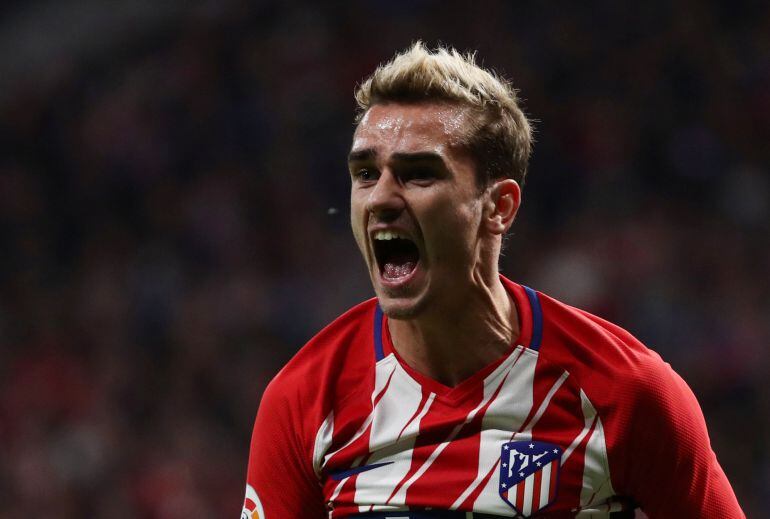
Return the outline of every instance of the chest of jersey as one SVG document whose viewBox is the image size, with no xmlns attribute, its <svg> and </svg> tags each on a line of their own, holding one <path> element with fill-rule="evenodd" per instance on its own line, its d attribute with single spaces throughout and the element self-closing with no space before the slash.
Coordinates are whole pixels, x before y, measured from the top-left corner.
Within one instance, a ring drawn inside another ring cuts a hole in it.
<svg viewBox="0 0 770 519">
<path fill-rule="evenodd" d="M 564 370 L 541 359 L 536 352 L 519 346 L 483 379 L 457 392 L 439 393 L 426 388 L 414 379 L 392 354 L 377 361 L 373 391 L 355 391 L 343 398 L 318 431 L 314 458 L 331 518 L 351 517 L 357 514 L 409 510 L 451 510 L 511 517 L 572 517 L 581 510 L 598 509 L 614 493 L 610 484 L 602 424 L 590 401 Z"/>
</svg>

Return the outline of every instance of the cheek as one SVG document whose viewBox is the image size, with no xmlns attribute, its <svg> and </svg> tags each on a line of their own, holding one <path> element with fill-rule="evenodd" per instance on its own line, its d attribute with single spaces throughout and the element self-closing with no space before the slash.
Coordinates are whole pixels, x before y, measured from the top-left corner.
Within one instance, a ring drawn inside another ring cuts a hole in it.
<svg viewBox="0 0 770 519">
<path fill-rule="evenodd" d="M 365 246 L 365 242 L 364 240 L 366 232 L 365 228 L 364 211 L 364 203 L 355 196 L 351 194 L 350 219 L 351 228 L 355 239 L 360 249 L 364 252 Z"/>
<path fill-rule="evenodd" d="M 440 252 L 442 256 L 453 255 L 459 258 L 467 255 L 475 249 L 478 233 L 478 228 L 480 220 L 480 209 L 478 203 L 458 203 L 455 198 L 451 198 L 443 201 L 432 208 L 428 217 L 433 223 L 430 231 L 436 252 Z"/>
<path fill-rule="evenodd" d="M 452 193 L 436 199 L 433 210 L 436 215 L 436 219 L 442 222 L 447 226 L 455 227 L 455 231 L 459 230 L 462 235 L 468 232 L 475 234 L 475 229 L 480 221 L 481 207 L 480 201 L 474 198 L 463 197 L 461 194 Z"/>
</svg>

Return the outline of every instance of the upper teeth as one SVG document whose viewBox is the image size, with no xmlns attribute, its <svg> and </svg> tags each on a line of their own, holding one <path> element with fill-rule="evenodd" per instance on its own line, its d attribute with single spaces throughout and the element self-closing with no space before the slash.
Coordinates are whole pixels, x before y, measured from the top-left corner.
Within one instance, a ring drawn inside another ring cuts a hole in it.
<svg viewBox="0 0 770 519">
<path fill-rule="evenodd" d="M 374 237 L 375 240 L 383 240 L 404 239 L 408 238 L 404 235 L 397 232 L 384 230 L 380 230 L 375 232 Z"/>
</svg>

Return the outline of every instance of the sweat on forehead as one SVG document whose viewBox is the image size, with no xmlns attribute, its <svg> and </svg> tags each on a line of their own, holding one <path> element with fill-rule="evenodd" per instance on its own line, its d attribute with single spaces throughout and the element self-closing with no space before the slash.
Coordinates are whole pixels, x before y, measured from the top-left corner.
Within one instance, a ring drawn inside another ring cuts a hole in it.
<svg viewBox="0 0 770 519">
<path fill-rule="evenodd" d="M 365 113 L 358 125 L 354 137 L 354 148 L 357 139 L 377 134 L 381 138 L 397 139 L 407 134 L 423 134 L 435 136 L 442 135 L 447 139 L 446 144 L 453 146 L 464 144 L 469 134 L 469 108 L 454 104 L 438 103 L 387 103 L 374 105 Z"/>
</svg>

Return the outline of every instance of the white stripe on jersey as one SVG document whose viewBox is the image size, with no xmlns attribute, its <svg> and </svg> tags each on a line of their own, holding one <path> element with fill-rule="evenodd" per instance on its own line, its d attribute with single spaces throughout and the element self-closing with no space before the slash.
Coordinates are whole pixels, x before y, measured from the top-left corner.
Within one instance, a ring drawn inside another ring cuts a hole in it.
<svg viewBox="0 0 770 519">
<path fill-rule="evenodd" d="M 532 508 L 534 496 L 534 486 L 535 474 L 533 473 L 526 477 L 524 484 L 524 493 L 522 510 L 521 511 L 523 515 L 528 516 L 532 513 Z"/>
<path fill-rule="evenodd" d="M 569 373 L 565 371 L 554 383 L 550 388 L 535 414 L 522 432 L 513 435 L 509 429 L 506 438 L 496 444 L 497 454 L 490 468 L 493 472 L 484 488 L 474 503 L 474 511 L 486 512 L 488 510 L 494 510 L 494 513 L 510 512 L 510 507 L 499 498 L 499 472 L 496 468 L 500 458 L 500 448 L 503 443 L 515 440 L 524 441 L 532 439 L 532 430 L 546 411 L 554 395 L 568 377 Z M 525 350 L 525 354 L 536 361 L 538 357 L 529 350 Z M 462 501 L 457 500 L 453 506 L 460 506 Z M 532 396 L 532 383 L 528 390 Z M 532 368 L 534 378 L 534 362 Z M 512 395 L 514 399 L 517 395 Z"/>
<path fill-rule="evenodd" d="M 415 391 L 422 392 L 416 383 L 403 369 L 394 355 L 390 354 L 376 364 L 375 380 L 392 376 L 390 383 L 374 409 L 369 440 L 369 452 L 373 453 L 366 463 L 392 463 L 373 470 L 360 473 L 356 479 L 355 502 L 361 504 L 360 511 L 369 511 L 372 503 L 384 503 L 410 470 L 414 444 L 419 430 L 420 422 L 433 400 L 431 396 L 420 411 L 421 399 L 414 398 Z M 420 414 L 417 419 L 412 419 L 419 410 Z M 388 448 L 397 444 L 397 448 Z"/>
<path fill-rule="evenodd" d="M 328 501 L 329 503 L 333 503 L 339 495 L 343 487 L 350 477 L 351 476 L 347 476 L 341 480 L 335 488 L 331 496 Z M 363 456 L 358 456 L 354 461 L 351 466 L 351 468 L 358 467 L 363 460 Z M 329 517 L 331 518 L 333 512 L 329 511 Z"/>
<path fill-rule="evenodd" d="M 575 438 L 568 448 L 562 453 L 561 464 L 564 465 L 573 452 L 591 430 L 594 425 L 594 421 L 596 417 L 596 412 L 593 406 L 588 399 L 581 388 L 580 394 L 582 410 L 584 417 L 584 427 L 580 433 Z"/>
<path fill-rule="evenodd" d="M 446 440 L 437 447 L 419 469 L 409 479 L 398 492 L 398 497 L 405 500 L 406 493 L 410 486 L 425 473 L 435 460 L 441 453 L 457 435 L 464 425 L 472 421 L 478 412 L 486 406 L 495 394 L 500 395 L 499 389 L 510 377 L 510 369 L 514 359 L 513 352 L 510 357 L 485 379 L 484 391 L 484 395 L 481 402 L 467 415 L 465 420 L 454 428 Z"/>
<path fill-rule="evenodd" d="M 323 466 L 325 466 L 332 457 L 349 446 L 364 434 L 372 422 L 374 414 L 374 408 L 366 419 L 348 442 L 339 449 L 324 456 Z M 393 365 L 389 374 L 385 377 L 375 377 L 375 388 L 371 397 L 372 403 L 374 404 L 381 392 L 386 388 L 394 373 L 397 366 Z"/>
<path fill-rule="evenodd" d="M 330 503 L 334 503 L 340 492 L 343 487 L 350 477 L 348 476 L 340 480 L 338 484 L 335 488 L 333 492 L 328 501 Z"/>
<path fill-rule="evenodd" d="M 512 503 L 516 503 L 518 492 L 519 485 L 514 485 L 509 489 L 508 494 L 508 500 Z M 511 511 L 509 508 L 509 512 Z"/>
<path fill-rule="evenodd" d="M 602 423 L 593 406 L 584 393 L 581 390 L 581 397 L 584 416 L 596 415 L 594 428 L 587 443 L 584 462 L 583 485 L 580 500 L 581 509 L 596 503 L 603 502 L 616 494 L 611 483 L 604 433 Z"/>
<path fill-rule="evenodd" d="M 402 491 L 400 487 L 394 496 L 385 503 L 391 505 L 404 505 L 406 500 L 406 490 Z M 426 414 L 436 395 L 435 393 L 431 393 L 425 405 L 421 411 L 420 414 L 416 420 L 419 429 L 419 424 L 421 420 Z"/>
<path fill-rule="evenodd" d="M 511 440 L 511 433 L 520 429 L 522 422 L 529 414 L 533 404 L 533 382 L 537 356 L 522 350 L 523 346 L 518 346 L 497 370 L 484 380 L 484 397 L 492 397 L 493 383 L 497 378 L 508 374 L 498 396 L 485 413 L 482 426 L 477 474 L 474 480 L 453 503 L 450 509 L 455 511 L 481 483 L 490 471 L 494 469 L 500 457 L 501 445 Z M 499 474 L 493 474 L 491 478 L 498 482 L 493 485 L 494 493 L 482 492 L 476 502 L 483 504 L 485 510 L 499 509 L 498 512 L 509 512 L 510 508 L 498 495 Z"/>
<path fill-rule="evenodd" d="M 457 424 L 445 440 L 435 448 L 426 461 L 405 481 L 411 467 L 415 439 L 419 433 L 421 420 L 427 415 L 436 396 L 434 392 L 415 399 L 423 390 L 391 354 L 378 362 L 375 369 L 375 386 L 371 398 L 374 408 L 354 436 L 340 449 L 326 455 L 334 429 L 334 416 L 331 412 L 317 432 L 314 450 L 314 467 L 317 471 L 335 455 L 368 432 L 370 457 L 358 457 L 350 468 L 365 464 L 393 462 L 358 474 L 355 479 L 354 500 L 360 511 L 400 509 L 404 506 L 409 488 L 424 475 L 443 451 L 455 438 L 463 427 L 484 410 L 479 442 L 479 457 L 476 477 L 454 502 L 450 509 L 458 509 L 486 479 L 484 487 L 472 505 L 475 512 L 495 513 L 506 516 L 514 511 L 499 496 L 499 472 L 500 446 L 509 441 L 530 439 L 535 426 L 548 409 L 553 397 L 569 376 L 565 370 L 555 381 L 534 413 L 534 373 L 538 358 L 537 353 L 518 347 L 483 381 L 483 400 L 468 414 L 463 422 Z M 600 502 L 614 494 L 609 481 L 604 433 L 596 411 L 584 392 L 580 390 L 584 427 L 565 451 L 560 461 L 564 463 L 588 436 L 581 507 Z M 529 476 L 517 491 L 523 493 L 524 513 L 539 509 L 548 502 L 551 469 L 550 465 L 542 470 L 538 503 L 534 503 L 534 476 Z M 334 502 L 349 479 L 345 478 L 336 485 L 330 500 Z M 516 502 L 517 486 L 509 490 L 509 501 Z M 516 434 L 526 417 L 531 415 L 531 419 L 520 433 Z"/>
<path fill-rule="evenodd" d="M 532 419 L 525 430 L 521 433 L 523 437 L 522 439 L 531 439 L 531 431 L 538 422 L 546 410 L 553 396 L 570 374 L 565 370 L 549 390 L 546 396 Z"/>
<path fill-rule="evenodd" d="M 333 409 L 327 416 L 317 432 L 314 444 L 313 457 L 313 468 L 317 477 L 321 478 L 322 461 L 324 453 L 328 450 L 332 443 L 334 420 L 334 414 Z"/>
<path fill-rule="evenodd" d="M 551 474 L 554 463 L 552 462 L 546 464 L 542 469 L 540 489 L 540 497 L 538 505 L 539 509 L 545 507 L 549 500 L 549 495 L 551 492 Z"/>
</svg>

